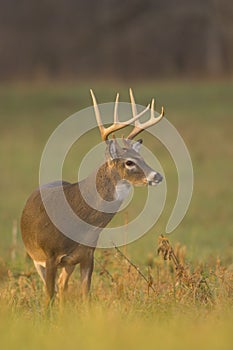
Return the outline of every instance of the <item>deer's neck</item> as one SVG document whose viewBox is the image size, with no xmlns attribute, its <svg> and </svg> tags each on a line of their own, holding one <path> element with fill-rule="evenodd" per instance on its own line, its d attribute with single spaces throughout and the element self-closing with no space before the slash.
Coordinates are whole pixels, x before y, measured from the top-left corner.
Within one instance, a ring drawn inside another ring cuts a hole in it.
<svg viewBox="0 0 233 350">
<path fill-rule="evenodd" d="M 90 175 L 90 179 L 92 183 L 96 188 L 98 194 L 103 200 L 108 201 L 113 201 L 114 199 L 115 188 L 117 183 L 118 178 L 118 174 L 112 170 L 106 163 L 102 165 L 101 166 L 101 167 L 92 174 Z"/>
<path fill-rule="evenodd" d="M 129 194 L 130 186 L 128 182 L 120 178 L 119 174 L 115 168 L 108 165 L 108 163 L 104 163 L 99 169 L 95 171 L 85 179 L 78 183 L 80 191 L 88 203 L 93 205 L 100 210 L 105 203 L 111 203 L 113 211 L 115 207 L 118 209 L 122 202 Z"/>
<path fill-rule="evenodd" d="M 104 163 L 97 171 L 95 180 L 97 192 L 103 199 L 103 200 L 111 202 L 119 199 L 117 195 L 117 190 L 121 181 L 120 177 L 118 173 L 114 167 L 110 167 L 107 163 Z"/>
<path fill-rule="evenodd" d="M 130 185 L 126 180 L 122 180 L 119 175 L 119 174 L 115 168 L 110 166 L 106 163 L 99 168 L 97 173 L 96 176 L 96 185 L 97 191 L 102 198 L 106 201 L 111 201 L 122 202 L 128 195 L 130 191 Z"/>
<path fill-rule="evenodd" d="M 119 175 L 114 168 L 109 167 L 108 164 L 103 164 L 99 169 L 80 182 L 64 187 L 66 198 L 69 204 L 72 209 L 82 221 L 84 224 L 79 232 L 82 236 L 82 242 L 87 242 L 87 245 L 95 245 L 100 231 L 108 224 L 119 209 L 123 200 L 121 179 Z"/>
</svg>

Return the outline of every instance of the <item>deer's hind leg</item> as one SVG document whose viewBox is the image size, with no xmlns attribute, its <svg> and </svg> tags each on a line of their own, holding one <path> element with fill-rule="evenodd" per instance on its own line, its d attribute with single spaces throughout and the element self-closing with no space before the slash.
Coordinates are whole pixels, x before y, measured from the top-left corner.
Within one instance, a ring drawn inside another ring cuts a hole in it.
<svg viewBox="0 0 233 350">
<path fill-rule="evenodd" d="M 58 283 L 59 291 L 60 295 L 61 295 L 67 290 L 68 286 L 69 279 L 75 268 L 75 265 L 67 265 L 63 267 L 58 279 Z"/>
<path fill-rule="evenodd" d="M 43 267 L 42 263 L 38 262 L 34 260 L 33 261 L 33 262 L 38 273 L 40 277 L 44 284 L 46 284 L 45 279 L 46 273 L 45 264 L 45 262 Z"/>
</svg>

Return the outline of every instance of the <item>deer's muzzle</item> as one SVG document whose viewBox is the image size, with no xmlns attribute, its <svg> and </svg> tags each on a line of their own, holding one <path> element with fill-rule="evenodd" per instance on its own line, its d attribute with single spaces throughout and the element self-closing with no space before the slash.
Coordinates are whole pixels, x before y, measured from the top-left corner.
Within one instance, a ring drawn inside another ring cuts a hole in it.
<svg viewBox="0 0 233 350">
<path fill-rule="evenodd" d="M 160 173 L 156 172 L 152 172 L 147 179 L 148 183 L 148 185 L 153 185 L 151 186 L 159 184 L 163 179 L 162 175 Z"/>
</svg>

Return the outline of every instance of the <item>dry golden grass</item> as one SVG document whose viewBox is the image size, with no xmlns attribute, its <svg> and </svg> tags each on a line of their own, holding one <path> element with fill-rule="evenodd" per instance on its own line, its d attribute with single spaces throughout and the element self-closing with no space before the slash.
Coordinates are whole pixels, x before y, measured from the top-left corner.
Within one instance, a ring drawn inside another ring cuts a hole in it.
<svg viewBox="0 0 233 350">
<path fill-rule="evenodd" d="M 124 248 L 97 252 L 91 297 L 89 301 L 82 301 L 79 292 L 79 285 L 77 273 L 71 280 L 70 287 L 64 301 L 57 298 L 52 309 L 48 310 L 45 307 L 43 286 L 30 263 L 24 262 L 24 271 L 12 269 L 1 260 L 0 267 L 0 277 L 1 281 L 0 294 L 1 315 L 0 328 L 0 343 L 9 349 L 20 348 L 24 349 L 31 348 L 60 349 L 66 347 L 88 349 L 117 349 L 121 348 L 130 349 L 139 349 L 144 346 L 155 346 L 161 349 L 193 349 L 197 348 L 230 350 L 233 338 L 230 325 L 233 320 L 231 313 L 233 308 L 233 266 L 224 266 L 219 259 L 215 261 L 210 259 L 209 263 L 193 265 L 186 260 L 186 248 L 178 243 L 173 249 L 166 237 L 160 237 L 158 247 L 159 254 L 150 252 L 147 257 L 145 265 L 138 267 L 130 259 Z"/>
<path fill-rule="evenodd" d="M 139 349 L 143 346 L 156 346 L 160 349 L 193 349 L 197 348 L 230 350 L 233 338 L 231 329 L 233 304 L 233 266 L 224 266 L 219 259 L 215 260 L 210 259 L 208 263 L 192 264 L 186 260 L 186 248 L 179 243 L 173 248 L 167 238 L 160 236 L 158 244 L 158 255 L 156 251 L 148 253 L 145 264 L 139 267 L 132 262 L 127 253 L 126 248 L 98 251 L 96 255 L 95 268 L 91 295 L 89 300 L 83 301 L 79 292 L 78 272 L 72 279 L 67 294 L 63 300 L 56 298 L 55 303 L 51 309 L 45 309 L 45 293 L 32 264 L 27 261 L 23 263 L 24 270 L 20 269 L 12 269 L 1 260 L 0 267 L 0 277 L 1 281 L 0 292 L 1 317 L 0 326 L 0 343 L 9 349 L 22 348 L 39 348 L 43 343 L 43 348 L 53 349 L 61 349 L 65 347 L 88 349 L 113 349 L 126 348 Z"/>
<path fill-rule="evenodd" d="M 98 251 L 96 255 L 92 289 L 90 297 L 90 303 L 100 303 L 107 307 L 119 303 L 123 305 L 126 314 L 137 304 L 146 307 L 140 311 L 146 314 L 145 310 L 149 308 L 157 313 L 157 308 L 188 306 L 196 307 L 203 306 L 210 310 L 217 306 L 231 304 L 233 300 L 233 265 L 224 266 L 219 259 L 211 259 L 205 263 L 193 264 L 186 261 L 186 247 L 176 243 L 174 250 L 167 238 L 159 236 L 158 251 L 148 253 L 144 266 L 139 267 L 133 263 L 123 249 L 116 248 L 111 250 Z M 44 305 L 44 291 L 33 265 L 25 261 L 25 271 L 13 271 L 1 260 L 0 269 L 1 288 L 0 292 L 1 302 L 14 308 L 30 313 L 35 308 L 42 312 Z M 68 304 L 71 302 L 78 305 L 82 302 L 79 293 L 79 280 L 78 270 L 70 282 L 69 290 L 64 298 Z M 57 296 L 54 308 L 60 307 L 61 302 Z"/>
</svg>

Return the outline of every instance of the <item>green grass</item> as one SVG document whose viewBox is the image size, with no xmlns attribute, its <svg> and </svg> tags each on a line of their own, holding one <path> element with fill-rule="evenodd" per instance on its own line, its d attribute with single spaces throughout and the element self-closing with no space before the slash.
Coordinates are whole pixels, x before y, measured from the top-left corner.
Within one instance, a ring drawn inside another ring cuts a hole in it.
<svg viewBox="0 0 233 350">
<path fill-rule="evenodd" d="M 168 288 L 161 289 L 155 298 L 146 295 L 146 288 L 135 274 L 131 280 L 127 273 L 122 273 L 124 267 L 114 265 L 115 251 L 110 251 L 111 257 L 106 267 L 117 276 L 117 282 L 113 287 L 97 265 L 93 278 L 92 297 L 92 306 L 83 305 L 75 293 L 78 275 L 73 279 L 69 301 L 64 307 L 57 304 L 48 319 L 43 309 L 43 291 L 40 283 L 35 275 L 29 278 L 23 277 L 11 277 L 11 273 L 17 275 L 23 272 L 34 271 L 32 266 L 25 262 L 24 252 L 19 231 L 15 260 L 11 260 L 12 236 L 12 227 L 15 219 L 19 223 L 21 212 L 26 199 L 32 190 L 38 186 L 38 173 L 41 154 L 46 141 L 56 126 L 73 113 L 90 105 L 89 87 L 93 87 L 100 103 L 112 101 L 117 90 L 121 93 L 121 100 L 128 101 L 127 85 L 118 82 L 114 83 L 78 84 L 73 83 L 37 85 L 20 84 L 0 86 L 0 120 L 1 124 L 0 153 L 1 167 L 0 196 L 0 305 L 1 303 L 0 342 L 3 348 L 34 348 L 57 349 L 66 347 L 90 349 L 94 347 L 104 349 L 155 347 L 163 349 L 203 348 L 208 349 L 231 349 L 232 340 L 232 290 L 226 295 L 220 284 L 223 272 L 219 273 L 219 280 L 212 281 L 211 288 L 216 294 L 214 306 L 209 302 L 203 303 L 174 299 L 172 283 L 172 277 Z M 152 82 L 140 84 L 136 82 L 133 86 L 138 104 L 146 104 L 151 97 L 155 96 L 159 106 L 165 105 L 166 116 L 178 130 L 187 144 L 193 162 L 195 181 L 191 205 L 183 221 L 170 237 L 173 244 L 179 242 L 187 247 L 187 261 L 193 268 L 202 266 L 209 279 L 218 259 L 229 269 L 233 261 L 233 231 L 232 210 L 233 188 L 231 184 L 233 176 L 232 160 L 233 156 L 232 139 L 233 115 L 233 84 L 228 82 Z M 134 243 L 127 247 L 127 254 L 147 273 L 146 262 L 151 255 L 155 256 L 158 234 L 163 233 L 176 198 L 177 184 L 176 169 L 168 153 L 159 142 L 152 142 L 145 132 L 144 144 L 151 147 L 165 169 L 168 186 L 168 196 L 164 213 L 150 232 Z M 75 181 L 78 165 L 84 155 L 99 139 L 98 130 L 83 138 L 72 147 L 64 165 L 64 178 L 69 181 Z M 133 203 L 135 210 L 139 210 L 144 197 L 142 189 L 138 189 Z M 115 223 L 124 222 L 124 214 L 118 214 Z M 134 216 L 134 209 L 129 207 L 129 220 Z M 102 252 L 96 253 L 102 260 Z M 156 277 L 156 269 L 152 275 Z"/>
<path fill-rule="evenodd" d="M 223 251 L 233 243 L 232 203 L 233 191 L 231 181 L 233 173 L 232 162 L 232 135 L 233 85 L 229 83 L 173 83 L 142 84 L 135 84 L 134 89 L 138 103 L 146 104 L 151 96 L 155 96 L 159 105 L 164 105 L 166 110 L 166 116 L 176 127 L 186 142 L 192 158 L 195 178 L 193 198 L 189 211 L 182 223 L 173 234 L 174 240 L 185 242 L 193 252 L 204 256 L 211 253 L 222 255 Z M 1 253 L 5 254 L 10 243 L 13 219 L 19 220 L 22 208 L 28 195 L 38 184 L 38 174 L 40 157 L 44 146 L 49 136 L 57 125 L 74 112 L 91 105 L 87 82 L 84 86 L 78 84 L 34 86 L 23 84 L 4 86 L 0 86 L 0 109 L 1 131 L 0 145 L 1 175 L 0 191 L 1 195 L 0 207 Z M 152 232 L 132 246 L 131 253 L 136 256 L 146 250 L 156 233 L 163 233 L 175 200 L 177 188 L 177 179 L 176 170 L 168 152 L 158 143 L 154 143 L 153 150 L 165 169 L 168 183 L 168 197 L 164 213 Z M 70 181 L 76 181 L 76 174 L 81 157 L 98 141 L 99 136 L 97 131 L 93 137 L 84 137 L 71 150 L 65 163 L 64 178 Z M 111 101 L 114 97 L 116 90 L 120 90 L 123 101 L 128 101 L 128 93 L 125 85 L 117 83 L 109 86 L 102 84 L 95 84 L 96 94 L 100 102 Z M 144 135 L 144 143 L 148 146 L 152 145 L 149 137 Z M 139 205 L 140 195 L 138 200 L 134 201 L 135 206 Z M 116 220 L 123 221 L 122 217 L 118 216 Z"/>
<path fill-rule="evenodd" d="M 231 326 L 232 320 L 232 315 L 223 323 L 216 318 L 210 320 L 206 319 L 206 322 L 200 321 L 195 315 L 190 313 L 188 318 L 181 314 L 175 315 L 173 319 L 168 323 L 162 320 L 149 320 L 131 319 L 130 317 L 126 319 L 121 318 L 118 313 L 106 311 L 103 312 L 103 308 L 97 307 L 85 314 L 80 316 L 70 310 L 69 314 L 60 313 L 57 322 L 45 322 L 34 325 L 25 318 L 23 323 L 21 318 L 17 318 L 12 321 L 7 315 L 0 325 L 1 344 L 3 348 L 12 349 L 17 349 L 21 343 L 23 349 L 58 349 L 69 348 L 73 349 L 77 348 L 88 349 L 137 349 L 153 347 L 169 350 L 172 349 L 197 349 L 228 350 L 232 349 L 232 330 Z M 9 328 L 12 332 L 12 336 L 9 337 Z"/>
</svg>

